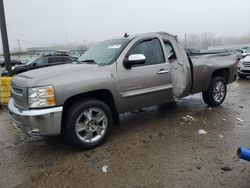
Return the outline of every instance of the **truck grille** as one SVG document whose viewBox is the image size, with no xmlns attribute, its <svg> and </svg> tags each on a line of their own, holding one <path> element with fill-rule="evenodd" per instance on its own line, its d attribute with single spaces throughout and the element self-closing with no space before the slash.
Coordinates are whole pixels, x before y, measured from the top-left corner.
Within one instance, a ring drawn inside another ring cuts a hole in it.
<svg viewBox="0 0 250 188">
<path fill-rule="evenodd" d="M 243 62 L 244 67 L 250 67 L 250 62 Z"/>
<path fill-rule="evenodd" d="M 26 92 L 27 90 L 23 88 L 22 88 L 12 85 L 11 90 L 11 95 L 14 101 L 14 104 L 17 108 L 25 110 L 23 109 L 27 109 L 27 100 L 26 102 L 27 96 L 27 92 Z"/>
<path fill-rule="evenodd" d="M 241 72 L 246 73 L 250 73 L 250 70 L 241 70 Z"/>
</svg>

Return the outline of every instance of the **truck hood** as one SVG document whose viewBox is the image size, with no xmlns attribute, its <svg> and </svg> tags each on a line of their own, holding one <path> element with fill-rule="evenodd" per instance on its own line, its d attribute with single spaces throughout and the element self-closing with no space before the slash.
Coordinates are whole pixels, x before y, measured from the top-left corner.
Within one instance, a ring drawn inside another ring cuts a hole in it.
<svg viewBox="0 0 250 188">
<path fill-rule="evenodd" d="M 245 62 L 250 62 L 250 55 L 246 56 L 243 60 Z"/>
<path fill-rule="evenodd" d="M 57 79 L 61 79 L 63 77 L 69 79 L 73 76 L 78 75 L 85 75 L 90 74 L 97 71 L 94 70 L 97 69 L 104 68 L 95 64 L 63 64 L 65 65 L 60 65 L 43 68 L 38 69 L 25 72 L 17 75 L 13 77 L 13 79 L 12 83 L 20 87 L 31 87 L 40 85 L 37 83 L 46 83 L 50 84 L 56 83 Z M 100 71 L 99 69 L 98 72 Z"/>
<path fill-rule="evenodd" d="M 98 67 L 98 65 L 88 64 L 66 64 L 62 65 L 59 65 L 48 67 L 38 69 L 29 71 L 18 75 L 27 77 L 31 79 L 42 79 L 46 78 L 46 79 L 54 77 L 58 76 L 56 75 L 66 74 L 65 76 L 67 76 L 67 74 L 65 73 L 69 73 L 79 71 L 83 69 L 85 70 L 83 71 L 87 71 L 92 69 Z"/>
</svg>

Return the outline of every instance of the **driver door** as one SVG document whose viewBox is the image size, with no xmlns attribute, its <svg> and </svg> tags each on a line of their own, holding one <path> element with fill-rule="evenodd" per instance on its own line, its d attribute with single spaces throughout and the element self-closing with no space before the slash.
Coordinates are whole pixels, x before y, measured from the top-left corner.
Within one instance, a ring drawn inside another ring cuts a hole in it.
<svg viewBox="0 0 250 188">
<path fill-rule="evenodd" d="M 128 69 L 123 66 L 122 63 L 118 63 L 118 87 L 121 97 L 120 101 L 120 105 L 121 111 L 127 111 L 153 105 L 160 104 L 173 100 L 171 79 L 170 72 L 170 65 L 166 60 L 162 48 L 161 42 L 158 38 L 154 38 L 147 39 L 141 39 L 134 44 L 127 53 L 125 57 L 135 54 L 143 54 L 146 58 L 145 64 L 141 65 L 135 65 Z"/>
</svg>

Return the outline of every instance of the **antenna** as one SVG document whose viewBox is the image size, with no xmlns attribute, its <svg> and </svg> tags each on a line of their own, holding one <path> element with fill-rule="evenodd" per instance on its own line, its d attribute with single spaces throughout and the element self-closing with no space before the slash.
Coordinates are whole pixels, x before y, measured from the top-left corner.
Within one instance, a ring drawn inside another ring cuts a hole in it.
<svg viewBox="0 0 250 188">
<path fill-rule="evenodd" d="M 130 37 L 129 36 L 127 33 L 127 31 L 124 35 L 124 38 Z"/>
</svg>

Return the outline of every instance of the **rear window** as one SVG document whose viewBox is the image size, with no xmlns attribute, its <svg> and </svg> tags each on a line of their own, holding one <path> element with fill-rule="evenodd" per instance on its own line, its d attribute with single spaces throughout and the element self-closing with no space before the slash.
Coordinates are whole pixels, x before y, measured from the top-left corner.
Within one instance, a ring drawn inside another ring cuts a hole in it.
<svg viewBox="0 0 250 188">
<path fill-rule="evenodd" d="M 176 54 L 172 45 L 169 41 L 164 41 L 165 51 L 166 49 L 168 59 L 169 61 L 173 61 L 173 60 L 177 59 Z"/>
</svg>

